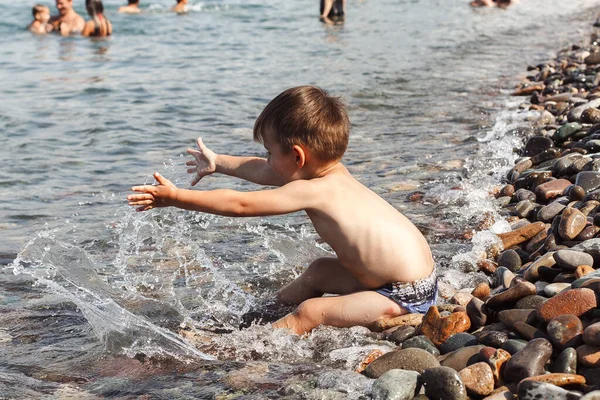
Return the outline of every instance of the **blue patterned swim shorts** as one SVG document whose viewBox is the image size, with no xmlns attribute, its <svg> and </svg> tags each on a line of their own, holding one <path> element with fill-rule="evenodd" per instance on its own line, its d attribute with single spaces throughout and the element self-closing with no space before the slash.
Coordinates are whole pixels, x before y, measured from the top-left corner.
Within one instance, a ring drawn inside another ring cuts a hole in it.
<svg viewBox="0 0 600 400">
<path fill-rule="evenodd" d="M 429 307 L 436 304 L 438 295 L 437 284 L 437 275 L 435 267 L 433 271 L 428 277 L 412 282 L 400 282 L 387 284 L 376 290 L 375 291 L 393 300 L 410 313 L 419 313 L 424 314 L 428 311 Z"/>
</svg>

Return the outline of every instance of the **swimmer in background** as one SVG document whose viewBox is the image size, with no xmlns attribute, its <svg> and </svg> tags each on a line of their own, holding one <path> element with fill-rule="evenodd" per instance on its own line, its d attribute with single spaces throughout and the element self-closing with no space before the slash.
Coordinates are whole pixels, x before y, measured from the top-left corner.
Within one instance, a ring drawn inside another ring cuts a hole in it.
<svg viewBox="0 0 600 400">
<path fill-rule="evenodd" d="M 139 1 L 141 0 L 128 0 L 128 5 L 126 6 L 121 6 L 118 10 L 119 13 L 140 13 L 141 11 L 139 7 Z"/>
<path fill-rule="evenodd" d="M 511 5 L 514 4 L 518 3 L 518 0 L 474 0 L 469 4 L 473 7 L 494 7 L 496 6 L 500 8 L 506 8 Z"/>
<path fill-rule="evenodd" d="M 338 23 L 343 23 L 346 7 L 346 0 L 321 0 L 320 5 L 320 20 L 326 24 L 331 25 Z"/>
<path fill-rule="evenodd" d="M 101 0 L 86 0 L 86 8 L 88 13 L 92 19 L 86 22 L 82 34 L 83 36 L 104 37 L 111 35 L 112 31 L 112 25 L 109 20 L 104 17 L 103 14 L 104 8 Z"/>
<path fill-rule="evenodd" d="M 50 11 L 48 6 L 37 4 L 32 8 L 33 20 L 27 29 L 33 33 L 40 34 L 47 34 L 47 26 L 50 19 Z M 51 24 L 50 27 L 51 30 Z"/>
<path fill-rule="evenodd" d="M 60 15 L 56 15 L 50 18 L 47 28 L 47 31 L 54 31 L 64 36 L 67 36 L 73 33 L 82 33 L 85 24 L 85 20 L 73 10 L 73 0 L 56 0 L 56 7 Z"/>
<path fill-rule="evenodd" d="M 188 4 L 188 0 L 176 0 L 177 2 L 177 4 L 171 10 L 177 13 L 186 13 L 188 9 L 187 4 Z"/>
</svg>

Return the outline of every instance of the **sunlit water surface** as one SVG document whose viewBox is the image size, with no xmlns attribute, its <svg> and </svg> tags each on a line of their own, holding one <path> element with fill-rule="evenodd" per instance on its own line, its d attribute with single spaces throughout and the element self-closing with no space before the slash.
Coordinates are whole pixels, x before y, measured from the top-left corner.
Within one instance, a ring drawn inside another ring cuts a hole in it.
<svg viewBox="0 0 600 400">
<path fill-rule="evenodd" d="M 189 186 L 184 153 L 200 135 L 215 152 L 258 156 L 265 151 L 251 140 L 253 120 L 272 97 L 290 86 L 313 83 L 341 96 L 348 105 L 353 128 L 344 162 L 355 176 L 405 214 L 426 234 L 440 267 L 442 284 L 467 288 L 485 277 L 471 271 L 477 254 L 494 236 L 484 232 L 471 241 L 462 239 L 463 232 L 480 221 L 484 213 L 497 214 L 486 194 L 514 159 L 513 148 L 521 145 L 528 112 L 516 112 L 520 99 L 509 98 L 510 89 L 528 66 L 551 58 L 561 47 L 588 35 L 598 0 L 527 0 L 507 10 L 472 10 L 465 0 L 348 0 L 347 20 L 344 26 L 324 27 L 317 19 L 318 4 L 306 1 L 192 1 L 188 15 L 170 14 L 167 0 L 142 1 L 142 15 L 117 15 L 118 1 L 106 0 L 106 16 L 114 23 L 114 36 L 105 40 L 33 36 L 26 31 L 32 3 L 0 0 L 0 132 L 2 136 L 0 180 L 0 251 L 3 267 L 0 271 L 0 397 L 5 398 L 187 398 L 281 398 L 357 398 L 368 395 L 370 382 L 351 371 L 372 348 L 387 351 L 390 345 L 362 329 L 320 329 L 303 338 L 259 326 L 238 330 L 242 315 L 267 299 L 317 257 L 329 254 L 303 213 L 269 218 L 232 219 L 170 209 L 135 214 L 123 201 L 131 185 L 150 182 L 155 169 L 181 186 Z M 228 188 L 251 190 L 256 187 L 221 175 L 203 179 L 201 189 Z M 424 194 L 420 202 L 408 200 L 416 191 Z M 83 15 L 82 0 L 75 7 Z"/>
</svg>

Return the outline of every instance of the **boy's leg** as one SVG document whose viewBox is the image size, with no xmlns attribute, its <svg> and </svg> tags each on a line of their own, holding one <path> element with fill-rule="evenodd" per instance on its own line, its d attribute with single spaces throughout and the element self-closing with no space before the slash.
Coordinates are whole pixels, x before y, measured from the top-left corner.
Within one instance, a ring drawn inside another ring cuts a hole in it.
<svg viewBox="0 0 600 400">
<path fill-rule="evenodd" d="M 346 294 L 356 292 L 365 289 L 349 272 L 340 262 L 337 258 L 331 257 L 317 259 L 296 279 L 281 289 L 276 294 L 276 298 L 279 303 L 297 305 L 308 299 L 321 296 L 325 293 L 338 294 Z"/>
<path fill-rule="evenodd" d="M 374 291 L 363 291 L 341 296 L 312 298 L 305 301 L 292 313 L 277 321 L 273 324 L 273 328 L 285 328 L 297 334 L 307 333 L 319 325 L 327 325 L 337 327 L 350 327 L 358 325 L 370 328 L 378 319 L 398 317 L 409 312 L 390 299 Z"/>
</svg>

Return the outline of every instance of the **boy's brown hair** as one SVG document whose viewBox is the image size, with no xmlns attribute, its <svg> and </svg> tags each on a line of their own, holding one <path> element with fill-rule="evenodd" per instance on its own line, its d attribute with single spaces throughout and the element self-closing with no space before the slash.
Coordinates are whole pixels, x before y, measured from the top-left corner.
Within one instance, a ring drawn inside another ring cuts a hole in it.
<svg viewBox="0 0 600 400">
<path fill-rule="evenodd" d="M 37 4 L 33 6 L 32 10 L 32 14 L 34 18 L 36 18 L 37 14 L 49 9 L 49 7 L 39 4 Z"/>
<path fill-rule="evenodd" d="M 341 159 L 346 150 L 348 143 L 350 124 L 346 109 L 342 101 L 337 97 L 331 96 L 320 88 L 313 86 L 300 86 L 288 89 L 277 96 L 266 106 L 255 122 L 253 135 L 255 140 L 262 143 L 266 131 L 270 129 L 275 133 L 276 139 L 284 152 L 289 152 L 294 145 L 305 145 L 317 159 L 322 162 L 329 162 Z"/>
</svg>

